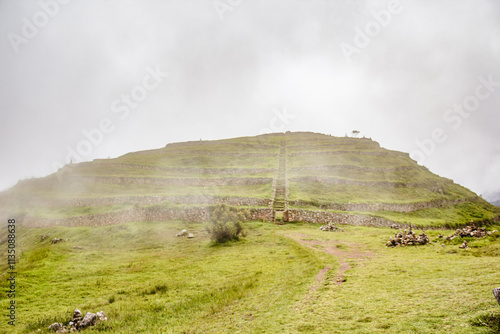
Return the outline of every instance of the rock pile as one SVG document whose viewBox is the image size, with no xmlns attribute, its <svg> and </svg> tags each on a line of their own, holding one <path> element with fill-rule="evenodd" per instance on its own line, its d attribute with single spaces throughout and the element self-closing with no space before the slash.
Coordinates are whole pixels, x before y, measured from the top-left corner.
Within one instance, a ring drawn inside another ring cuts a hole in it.
<svg viewBox="0 0 500 334">
<path fill-rule="evenodd" d="M 319 230 L 326 231 L 334 232 L 337 231 L 344 231 L 338 227 L 335 222 L 331 222 L 325 225 L 322 225 L 319 229 Z"/>
<path fill-rule="evenodd" d="M 412 229 L 411 223 L 408 232 L 406 230 L 402 231 L 396 233 L 394 237 L 391 237 L 389 241 L 386 244 L 387 247 L 403 246 L 418 245 L 422 245 L 426 244 L 430 242 L 428 237 L 424 231 L 418 236 Z"/>
<path fill-rule="evenodd" d="M 65 326 L 61 323 L 54 323 L 49 326 L 48 329 L 57 333 L 65 333 L 79 331 L 95 325 L 100 321 L 106 322 L 108 319 L 104 312 L 102 311 L 95 313 L 87 312 L 84 318 L 80 310 L 76 309 L 71 320 L 69 322 L 67 326 Z"/>
<path fill-rule="evenodd" d="M 481 238 L 498 232 L 496 231 L 486 231 L 486 228 L 482 227 L 483 228 L 478 228 L 474 225 L 470 225 L 472 226 L 467 226 L 461 229 L 457 229 L 455 233 L 446 237 L 446 240 L 452 240 L 457 237 L 472 237 Z"/>
</svg>

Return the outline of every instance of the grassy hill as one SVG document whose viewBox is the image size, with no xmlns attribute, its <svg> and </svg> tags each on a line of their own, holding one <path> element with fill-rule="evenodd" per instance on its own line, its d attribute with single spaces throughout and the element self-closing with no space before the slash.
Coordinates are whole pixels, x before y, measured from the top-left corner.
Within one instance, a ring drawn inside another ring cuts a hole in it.
<svg viewBox="0 0 500 334">
<path fill-rule="evenodd" d="M 116 158 L 68 165 L 55 174 L 39 179 L 26 180 L 0 195 L 4 207 L 14 207 L 18 213 L 36 217 L 59 218 L 124 211 L 156 205 L 164 207 L 207 206 L 222 200 L 233 206 L 275 209 L 279 211 L 298 209 L 313 211 L 324 211 L 381 218 L 398 223 L 411 223 L 422 226 L 454 226 L 466 224 L 472 219 L 476 221 L 488 221 L 499 215 L 499 211 L 474 193 L 450 180 L 435 175 L 411 159 L 408 154 L 384 149 L 377 142 L 364 138 L 335 137 L 314 133 L 279 133 L 266 135 L 211 141 L 198 141 L 169 144 L 164 148 L 132 153 Z"/>
</svg>

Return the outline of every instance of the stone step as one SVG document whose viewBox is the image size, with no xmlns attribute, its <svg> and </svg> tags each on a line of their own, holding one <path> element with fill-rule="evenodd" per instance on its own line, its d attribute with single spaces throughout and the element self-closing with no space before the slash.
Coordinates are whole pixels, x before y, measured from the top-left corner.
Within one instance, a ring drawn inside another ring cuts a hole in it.
<svg viewBox="0 0 500 334">
<path fill-rule="evenodd" d="M 273 209 L 276 211 L 284 211 L 286 207 L 286 149 L 282 143 L 279 150 L 277 174 L 276 185 L 273 202 Z"/>
</svg>

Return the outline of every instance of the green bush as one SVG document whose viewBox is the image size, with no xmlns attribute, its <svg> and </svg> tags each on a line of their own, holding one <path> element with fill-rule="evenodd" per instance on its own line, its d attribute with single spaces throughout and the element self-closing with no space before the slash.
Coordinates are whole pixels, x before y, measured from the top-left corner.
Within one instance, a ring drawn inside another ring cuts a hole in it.
<svg viewBox="0 0 500 334">
<path fill-rule="evenodd" d="M 470 321 L 473 326 L 482 327 L 489 327 L 492 331 L 492 333 L 500 333 L 500 314 L 496 313 L 488 313 L 477 316 L 476 318 L 472 318 Z"/>
<path fill-rule="evenodd" d="M 217 243 L 222 243 L 230 241 L 235 241 L 239 240 L 239 237 L 245 235 L 243 224 L 246 215 L 246 211 L 230 207 L 225 204 L 218 204 L 211 212 L 209 225 L 207 226 L 207 230 L 211 237 L 211 239 Z"/>
</svg>

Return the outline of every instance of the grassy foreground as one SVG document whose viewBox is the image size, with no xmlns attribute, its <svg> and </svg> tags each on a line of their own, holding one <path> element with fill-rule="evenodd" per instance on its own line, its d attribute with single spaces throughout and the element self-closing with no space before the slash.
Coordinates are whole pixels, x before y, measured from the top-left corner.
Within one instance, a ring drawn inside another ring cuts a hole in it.
<svg viewBox="0 0 500 334">
<path fill-rule="evenodd" d="M 318 231 L 318 226 L 298 223 L 278 226 L 275 245 L 271 224 L 262 233 L 262 222 L 246 223 L 248 234 L 242 241 L 220 246 L 213 246 L 201 223 L 168 222 L 135 223 L 96 227 L 20 228 L 17 232 L 19 250 L 24 252 L 18 264 L 17 326 L 15 330 L 20 333 L 47 332 L 46 327 L 55 321 L 67 322 L 76 307 L 84 313 L 103 310 L 111 319 L 93 330 L 115 333 L 347 333 L 495 333 L 490 324 L 500 321 L 500 308 L 490 291 L 500 285 L 500 237 L 490 237 L 480 240 L 469 240 L 470 250 L 458 249 L 460 241 L 454 240 L 443 247 L 441 241 L 424 246 L 388 249 L 384 245 L 394 229 L 343 226 L 344 232 L 333 233 Z M 8 303 L 4 273 L 1 279 L 0 309 L 6 310 Z M 50 232 L 50 238 L 63 238 L 67 241 L 53 245 L 47 241 L 41 242 L 40 236 Z M 184 227 L 195 234 L 195 239 L 178 238 L 174 235 Z M 0 333 L 11 333 L 12 329 L 2 315 Z M 429 235 L 434 242 L 440 231 L 429 231 Z M 340 265 L 349 267 L 339 280 Z M 2 259 L 2 274 L 7 260 Z"/>
</svg>

